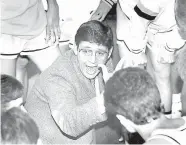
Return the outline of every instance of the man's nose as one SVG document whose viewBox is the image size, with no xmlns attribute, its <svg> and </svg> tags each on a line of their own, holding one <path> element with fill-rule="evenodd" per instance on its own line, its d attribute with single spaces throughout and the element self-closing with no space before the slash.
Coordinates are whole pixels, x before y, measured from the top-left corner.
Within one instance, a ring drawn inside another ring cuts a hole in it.
<svg viewBox="0 0 186 145">
<path fill-rule="evenodd" d="M 96 61 L 96 53 L 93 53 L 90 57 L 90 61 L 91 63 L 95 63 Z"/>
</svg>

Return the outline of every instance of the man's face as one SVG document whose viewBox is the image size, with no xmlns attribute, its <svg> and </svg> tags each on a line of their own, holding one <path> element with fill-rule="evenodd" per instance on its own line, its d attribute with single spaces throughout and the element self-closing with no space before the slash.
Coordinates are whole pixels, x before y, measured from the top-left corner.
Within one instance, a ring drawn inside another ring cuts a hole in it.
<svg viewBox="0 0 186 145">
<path fill-rule="evenodd" d="M 79 45 L 77 55 L 80 68 L 80 69 L 84 76 L 88 78 L 88 79 L 92 79 L 95 78 L 100 71 L 98 69 L 98 64 L 105 64 L 107 61 L 110 55 L 110 53 L 107 47 L 102 45 L 99 45 L 95 43 L 91 43 L 86 41 L 81 41 Z"/>
</svg>

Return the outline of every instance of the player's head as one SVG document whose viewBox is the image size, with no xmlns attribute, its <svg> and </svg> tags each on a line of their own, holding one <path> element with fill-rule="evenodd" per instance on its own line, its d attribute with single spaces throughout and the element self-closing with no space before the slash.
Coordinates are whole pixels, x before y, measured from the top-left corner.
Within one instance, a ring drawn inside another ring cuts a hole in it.
<svg viewBox="0 0 186 145">
<path fill-rule="evenodd" d="M 35 122 L 31 119 L 27 113 L 23 112 L 20 108 L 15 107 L 6 111 L 1 114 L 1 142 L 4 144 L 37 144 L 39 139 L 39 131 L 37 126 Z"/>
<path fill-rule="evenodd" d="M 100 72 L 98 68 L 98 64 L 106 64 L 106 63 L 109 59 L 111 55 L 113 47 L 113 36 L 111 28 L 98 21 L 94 21 L 89 21 L 81 25 L 77 31 L 75 38 L 75 40 L 77 48 L 77 56 L 80 69 L 82 73 L 86 78 L 90 79 L 94 79 L 98 74 Z"/>
<path fill-rule="evenodd" d="M 12 107 L 16 107 L 20 106 L 23 102 L 24 89 L 22 84 L 15 78 L 11 76 L 3 74 L 1 76 L 1 108 L 2 110 L 6 110 L 12 108 Z"/>
<path fill-rule="evenodd" d="M 107 111 L 112 113 L 119 114 L 123 116 L 135 124 L 140 125 L 147 124 L 149 121 L 149 119 L 158 118 L 162 113 L 160 94 L 156 85 L 154 81 L 150 75 L 144 70 L 139 68 L 134 68 L 128 67 L 130 68 L 123 69 L 116 72 L 108 81 L 105 86 L 105 90 L 104 94 L 105 98 L 105 104 Z"/>
</svg>

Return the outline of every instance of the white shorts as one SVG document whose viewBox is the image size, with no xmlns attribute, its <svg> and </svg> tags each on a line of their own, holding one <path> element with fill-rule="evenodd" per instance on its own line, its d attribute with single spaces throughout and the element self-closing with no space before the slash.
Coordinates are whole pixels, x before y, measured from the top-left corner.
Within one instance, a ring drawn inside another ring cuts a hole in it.
<svg viewBox="0 0 186 145">
<path fill-rule="evenodd" d="M 46 33 L 45 29 L 40 35 L 34 38 L 29 40 L 25 39 L 22 39 L 18 37 L 10 35 L 4 34 L 1 35 L 0 40 L 0 59 L 13 59 L 17 58 L 18 55 L 31 55 L 35 54 L 39 52 L 46 51 L 46 49 L 51 49 L 55 47 L 56 47 L 56 45 L 49 47 L 49 45 L 45 43 Z"/>
<path fill-rule="evenodd" d="M 174 26 L 175 26 L 175 24 L 173 20 L 172 23 L 171 27 L 167 27 L 167 28 L 158 23 L 156 24 L 154 19 L 148 26 L 146 30 L 147 31 L 137 31 L 136 34 L 137 32 L 136 36 L 142 36 L 142 38 L 147 37 L 147 41 L 146 45 L 148 49 L 149 49 L 155 54 L 159 54 L 161 50 L 165 48 L 167 44 L 170 48 L 178 49 L 182 47 L 184 43 L 184 42 L 179 35 Z M 127 37 L 131 34 L 131 30 L 133 29 L 136 30 L 133 27 L 137 26 L 132 24 L 135 23 L 129 19 L 123 11 L 121 6 L 122 5 L 118 4 L 117 11 L 117 27 L 116 31 L 118 44 L 120 43 L 124 43 L 126 42 L 125 39 Z M 135 0 L 132 0 L 131 2 L 133 7 L 133 5 L 135 6 L 136 5 L 137 1 Z M 138 17 L 141 19 L 144 19 L 140 17 Z M 161 15 L 162 17 L 164 16 L 162 15 Z M 146 27 L 145 24 L 144 27 Z M 174 40 L 176 41 L 171 41 Z M 143 48 L 138 48 L 141 49 Z"/>
</svg>

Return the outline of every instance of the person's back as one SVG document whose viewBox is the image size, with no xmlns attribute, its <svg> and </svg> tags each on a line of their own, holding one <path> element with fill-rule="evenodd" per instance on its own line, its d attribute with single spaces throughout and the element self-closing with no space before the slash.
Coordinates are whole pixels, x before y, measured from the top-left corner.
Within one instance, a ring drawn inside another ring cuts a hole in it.
<svg viewBox="0 0 186 145">
<path fill-rule="evenodd" d="M 150 143 L 155 144 L 169 144 L 179 142 L 180 144 L 184 144 L 183 142 L 186 132 L 186 118 L 168 119 L 163 113 L 164 108 L 161 104 L 161 101 L 159 92 L 155 83 L 151 77 L 146 71 L 139 68 L 132 68 L 128 67 L 130 68 L 123 69 L 117 72 L 110 78 L 106 84 L 105 89 L 104 98 L 105 96 L 105 105 L 107 112 L 115 114 L 120 121 L 123 126 L 125 126 L 128 131 L 132 133 L 137 132 L 141 135 L 141 137 L 145 140 L 148 145 Z"/>
</svg>

